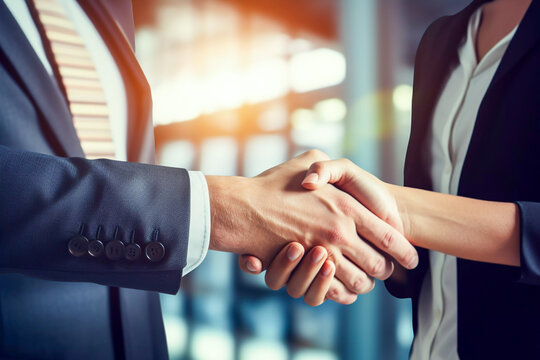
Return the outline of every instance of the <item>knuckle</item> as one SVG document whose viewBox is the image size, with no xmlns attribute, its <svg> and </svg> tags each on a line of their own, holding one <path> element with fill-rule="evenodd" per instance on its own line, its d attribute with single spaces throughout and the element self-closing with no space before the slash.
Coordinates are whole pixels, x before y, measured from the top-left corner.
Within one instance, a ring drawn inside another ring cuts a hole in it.
<svg viewBox="0 0 540 360">
<path fill-rule="evenodd" d="M 339 289 L 334 287 L 335 288 L 330 288 L 326 296 L 330 299 L 337 302 L 338 301 L 340 297 L 340 293 Z"/>
<path fill-rule="evenodd" d="M 326 230 L 326 239 L 329 243 L 340 245 L 346 243 L 347 235 L 347 229 L 345 224 L 341 221 L 333 221 L 330 225 Z"/>
<path fill-rule="evenodd" d="M 336 200 L 336 204 L 341 211 L 347 216 L 350 216 L 356 214 L 355 209 L 357 205 L 350 197 L 345 196 L 341 196 Z"/>
<path fill-rule="evenodd" d="M 315 149 L 310 149 L 312 150 L 308 150 L 305 154 L 309 157 L 311 158 L 324 159 L 328 159 L 328 155 L 327 155 L 323 152 L 321 150 Z"/>
<path fill-rule="evenodd" d="M 328 242 L 332 244 L 338 245 L 343 243 L 344 238 L 339 230 L 335 228 L 332 228 L 328 229 L 326 237 Z"/>
<path fill-rule="evenodd" d="M 374 284 L 374 280 L 365 276 L 361 277 L 357 277 L 352 284 L 352 288 L 351 290 L 356 294 L 364 294 L 368 292 L 373 288 Z"/>
<path fill-rule="evenodd" d="M 369 273 L 373 276 L 378 278 L 384 275 L 386 271 L 386 260 L 383 256 L 378 256 L 372 263 L 370 267 L 370 271 Z"/>
<path fill-rule="evenodd" d="M 387 250 L 391 249 L 395 241 L 395 238 L 393 232 L 389 230 L 387 230 L 383 235 L 382 239 L 381 240 L 381 245 L 383 249 L 383 250 Z"/>
<path fill-rule="evenodd" d="M 365 287 L 365 280 L 360 278 L 358 278 L 354 280 L 351 287 L 352 292 L 356 294 L 361 294 Z"/>
</svg>

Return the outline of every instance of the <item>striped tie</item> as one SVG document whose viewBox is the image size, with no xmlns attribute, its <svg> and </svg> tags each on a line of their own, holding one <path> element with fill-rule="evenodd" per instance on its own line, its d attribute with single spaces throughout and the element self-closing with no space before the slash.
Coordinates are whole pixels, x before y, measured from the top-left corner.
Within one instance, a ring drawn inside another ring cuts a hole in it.
<svg viewBox="0 0 540 360">
<path fill-rule="evenodd" d="M 68 18 L 62 5 L 56 0 L 34 0 L 35 8 L 49 44 L 53 59 L 48 59 L 55 62 L 58 73 L 65 90 L 74 125 L 83 150 L 87 158 L 91 159 L 100 158 L 107 158 L 114 159 L 115 155 L 108 110 L 102 86 L 90 54 L 86 48 L 82 39 L 78 34 L 72 21 Z"/>
</svg>

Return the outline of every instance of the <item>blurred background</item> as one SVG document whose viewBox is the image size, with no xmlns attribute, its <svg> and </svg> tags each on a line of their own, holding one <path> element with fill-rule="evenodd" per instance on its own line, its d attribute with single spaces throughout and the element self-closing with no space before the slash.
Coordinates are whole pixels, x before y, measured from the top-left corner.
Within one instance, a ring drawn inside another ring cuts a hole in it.
<svg viewBox="0 0 540 360">
<path fill-rule="evenodd" d="M 137 55 L 151 85 L 154 102 L 154 120 L 158 159 L 161 164 L 199 170 L 209 174 L 253 176 L 307 149 L 319 148 L 334 158 L 346 157 L 386 181 L 401 184 L 404 158 L 409 134 L 414 56 L 422 34 L 433 19 L 457 12 L 470 1 L 462 0 L 134 0 Z M 177 296 L 162 295 L 162 305 L 171 359 L 273 360 L 407 359 L 413 334 L 409 300 L 392 299 L 380 281 L 370 294 L 363 296 L 353 305 L 343 306 L 328 302 L 318 308 L 309 308 L 299 299 L 290 299 L 284 291 L 273 292 L 265 288 L 263 276 L 248 276 L 239 271 L 234 255 L 210 252 L 202 265 L 183 279 L 181 290 Z"/>
</svg>

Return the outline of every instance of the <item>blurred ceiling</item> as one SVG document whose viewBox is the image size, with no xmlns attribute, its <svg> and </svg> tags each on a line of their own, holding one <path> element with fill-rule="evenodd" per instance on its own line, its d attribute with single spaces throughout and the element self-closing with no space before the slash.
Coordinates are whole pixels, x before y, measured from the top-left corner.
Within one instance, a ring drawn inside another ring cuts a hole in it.
<svg viewBox="0 0 540 360">
<path fill-rule="evenodd" d="M 339 0 L 233 0 L 222 0 L 220 1 L 231 3 L 245 13 L 260 13 L 275 19 L 286 26 L 291 33 L 306 31 L 325 38 L 333 39 L 337 38 L 337 32 L 338 28 L 337 24 L 339 7 Z"/>
<path fill-rule="evenodd" d="M 260 14 L 271 18 L 284 25 L 288 34 L 309 33 L 331 41 L 339 40 L 340 28 L 339 24 L 340 8 L 342 0 L 212 0 L 227 3 L 236 8 L 243 14 Z M 400 13 L 402 30 L 393 36 L 399 36 L 401 42 L 405 44 L 406 54 L 405 59 L 412 65 L 419 40 L 430 23 L 440 16 L 456 13 L 473 0 L 372 0 L 379 4 L 393 7 Z M 177 4 L 183 1 L 189 2 L 194 6 L 203 6 L 204 2 L 196 0 L 132 0 L 134 9 L 136 27 L 155 24 L 156 9 L 160 6 L 166 4 Z M 379 26 L 386 26 L 385 18 L 381 18 Z M 365 0 L 348 0 L 352 1 L 367 1 Z M 381 16 L 381 14 L 373 14 L 373 16 Z"/>
<path fill-rule="evenodd" d="M 339 0 L 215 0 L 233 5 L 241 12 L 246 14 L 257 13 L 272 18 L 285 25 L 289 33 L 302 32 L 309 32 L 324 38 L 333 39 L 337 38 L 337 24 L 339 5 Z M 159 5 L 168 2 L 161 0 L 132 0 L 136 27 L 153 24 L 155 20 L 155 10 Z M 191 0 L 193 5 L 197 6 L 197 1 Z M 172 0 L 168 3 L 174 3 Z"/>
</svg>

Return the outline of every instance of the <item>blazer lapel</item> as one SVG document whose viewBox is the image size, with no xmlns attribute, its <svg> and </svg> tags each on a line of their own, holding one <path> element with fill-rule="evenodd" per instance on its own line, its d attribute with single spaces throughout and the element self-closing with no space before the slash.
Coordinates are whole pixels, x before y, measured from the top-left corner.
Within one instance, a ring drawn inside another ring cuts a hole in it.
<svg viewBox="0 0 540 360">
<path fill-rule="evenodd" d="M 0 49 L 11 66 L 21 85 L 32 99 L 37 109 L 41 113 L 42 117 L 54 135 L 58 148 L 58 155 L 67 156 L 84 156 L 83 152 L 73 125 L 71 114 L 64 97 L 46 70 L 21 29 L 4 2 L 0 0 Z"/>
<path fill-rule="evenodd" d="M 501 95 L 501 88 L 504 88 L 504 80 L 526 55 L 531 50 L 540 43 L 540 2 L 536 0 L 531 3 L 505 53 L 502 58 L 498 68 L 480 104 L 476 120 L 463 166 L 461 174 L 458 193 L 464 196 L 464 185 L 467 177 L 474 166 L 474 162 L 484 145 L 484 141 L 494 126 L 497 116 L 493 112 L 496 108 Z"/>
<path fill-rule="evenodd" d="M 539 1 L 532 1 L 519 26 L 501 61 L 492 81 L 492 85 L 501 80 L 508 72 L 516 66 L 519 62 L 540 40 L 540 5 Z"/>
<path fill-rule="evenodd" d="M 77 0 L 96 27 L 105 42 L 117 64 L 122 76 L 126 92 L 128 111 L 127 148 L 128 161 L 144 162 L 153 163 L 154 159 L 153 125 L 151 119 L 151 95 L 149 86 L 142 70 L 139 65 L 129 40 L 118 23 L 101 1 L 91 0 Z"/>
</svg>

